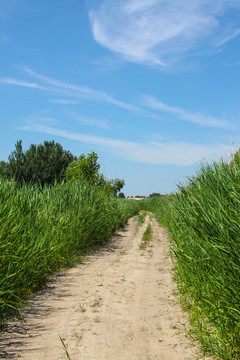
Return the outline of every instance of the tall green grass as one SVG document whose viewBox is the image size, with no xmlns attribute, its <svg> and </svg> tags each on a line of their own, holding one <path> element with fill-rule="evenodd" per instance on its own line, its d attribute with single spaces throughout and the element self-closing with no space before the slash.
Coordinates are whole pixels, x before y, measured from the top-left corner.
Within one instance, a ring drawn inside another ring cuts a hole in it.
<svg viewBox="0 0 240 360">
<path fill-rule="evenodd" d="M 144 199 L 145 200 L 140 200 L 139 203 L 140 209 L 153 213 L 155 217 L 163 226 L 168 227 L 170 218 L 169 213 L 169 205 L 174 198 L 176 194 L 171 194 L 167 195 L 161 195 L 159 198 L 158 196 Z"/>
<path fill-rule="evenodd" d="M 174 254 L 176 275 L 179 287 L 185 306 L 190 312 L 193 327 L 192 335 L 200 340 L 204 351 L 208 351 L 223 359 L 240 359 L 240 173 L 239 166 L 230 165 L 223 163 L 216 163 L 201 166 L 196 176 L 189 178 L 186 186 L 180 185 L 178 191 L 174 196 L 150 200 L 148 204 L 142 204 L 145 210 L 153 211 L 160 222 L 169 229 Z"/>
<path fill-rule="evenodd" d="M 26 297 L 43 285 L 52 273 L 63 267 L 71 265 L 90 250 L 99 246 L 115 232 L 126 224 L 128 218 L 138 212 L 137 202 L 132 202 L 114 197 L 97 187 L 91 186 L 84 182 L 75 182 L 71 185 L 61 184 L 41 189 L 33 186 L 24 186 L 20 189 L 15 182 L 1 179 L 0 184 L 0 324 L 12 309 L 16 311 L 23 304 Z"/>
</svg>

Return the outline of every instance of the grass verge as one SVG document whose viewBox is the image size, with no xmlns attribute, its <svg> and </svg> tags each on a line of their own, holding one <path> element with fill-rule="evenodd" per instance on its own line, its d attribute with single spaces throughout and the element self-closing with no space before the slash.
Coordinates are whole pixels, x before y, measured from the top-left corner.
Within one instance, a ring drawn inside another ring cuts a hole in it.
<svg viewBox="0 0 240 360">
<path fill-rule="evenodd" d="M 70 185 L 63 183 L 41 189 L 34 186 L 24 186 L 20 189 L 15 181 L 0 180 L 0 309 L 0 324 L 13 312 L 17 312 L 27 297 L 43 286 L 52 274 L 64 267 L 71 266 L 80 261 L 84 255 L 101 246 L 115 232 L 126 224 L 128 218 L 138 213 L 138 202 L 132 202 L 109 195 L 103 190 L 95 186 L 91 186 L 85 182 L 75 182 Z"/>
<path fill-rule="evenodd" d="M 179 185 L 177 194 L 145 200 L 141 204 L 141 208 L 147 211 L 152 211 L 159 222 L 168 228 L 172 246 L 175 274 L 183 306 L 188 310 L 192 326 L 191 335 L 200 341 L 203 352 L 212 354 L 221 359 L 240 359 L 240 226 L 240 170 L 239 163 L 228 164 L 222 162 L 202 165 L 196 175 L 188 180 L 188 185 Z"/>
</svg>

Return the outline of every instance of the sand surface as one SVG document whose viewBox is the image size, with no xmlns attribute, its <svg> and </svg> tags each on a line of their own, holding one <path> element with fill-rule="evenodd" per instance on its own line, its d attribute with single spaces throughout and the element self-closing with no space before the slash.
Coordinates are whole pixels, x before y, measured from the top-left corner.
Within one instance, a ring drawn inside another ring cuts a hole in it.
<svg viewBox="0 0 240 360">
<path fill-rule="evenodd" d="M 170 360 L 204 359 L 197 356 L 197 348 L 184 335 L 182 331 L 182 312 L 173 295 L 175 286 L 171 278 L 171 260 L 169 254 L 169 244 L 166 230 L 160 227 L 155 220 L 148 215 L 143 226 L 137 229 L 137 217 L 130 219 L 128 225 L 118 235 L 113 237 L 102 250 L 91 256 L 87 257 L 84 263 L 62 274 L 55 276 L 53 281 L 49 283 L 47 288 L 30 300 L 27 308 L 23 310 L 23 320 L 10 322 L 6 330 L 0 337 L 0 358 L 9 359 L 39 360 L 68 359 L 61 341 L 60 336 L 66 346 L 71 360 Z M 151 240 L 143 250 L 139 248 L 143 233 L 150 221 L 153 231 Z"/>
</svg>

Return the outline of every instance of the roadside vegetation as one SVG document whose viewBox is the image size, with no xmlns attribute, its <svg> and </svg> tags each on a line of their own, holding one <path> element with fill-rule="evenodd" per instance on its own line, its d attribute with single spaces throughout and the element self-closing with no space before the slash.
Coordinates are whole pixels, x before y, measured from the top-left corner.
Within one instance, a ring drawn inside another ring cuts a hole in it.
<svg viewBox="0 0 240 360">
<path fill-rule="evenodd" d="M 183 305 L 189 313 L 192 326 L 190 334 L 195 339 L 200 340 L 203 352 L 208 352 L 222 359 L 240 359 L 240 353 L 240 222 L 240 168 L 239 153 L 237 153 L 230 164 L 222 162 L 202 165 L 195 176 L 188 179 L 188 185 L 180 185 L 176 194 L 150 198 L 141 202 L 141 208 L 147 211 L 152 211 L 159 222 L 168 228 L 171 240 L 175 274 Z"/>
<path fill-rule="evenodd" d="M 43 285 L 52 273 L 63 267 L 69 266 L 80 260 L 82 256 L 101 245 L 115 232 L 126 224 L 128 218 L 136 214 L 139 208 L 135 202 L 119 199 L 115 196 L 96 186 L 90 185 L 86 182 L 78 180 L 69 185 L 63 183 L 41 189 L 36 186 L 30 186 L 24 185 L 20 188 L 14 180 L 0 180 L 0 265 L 0 320 L 2 321 L 10 309 L 18 309 L 26 297 Z"/>
<path fill-rule="evenodd" d="M 10 155 L 8 163 L 1 162 L 0 193 L 0 324 L 12 313 L 16 313 L 24 303 L 27 297 L 43 286 L 53 273 L 81 261 L 84 255 L 104 244 L 115 232 L 126 224 L 128 218 L 138 213 L 138 203 L 118 198 L 117 194 L 124 185 L 124 181 L 117 179 L 108 181 L 99 171 L 100 166 L 97 162 L 98 156 L 92 152 L 86 156 L 82 155 L 77 159 L 53 142 L 46 142 L 41 146 L 31 146 L 31 160 L 22 149 L 21 142 L 17 142 L 15 151 Z M 54 176 L 48 156 L 48 151 L 44 148 L 50 148 L 49 157 L 52 153 L 53 164 L 59 171 L 60 176 Z M 61 170 L 61 154 L 66 158 L 72 160 L 67 164 L 63 161 L 64 166 Z M 29 166 L 32 170 L 32 179 L 30 177 Z"/>
<path fill-rule="evenodd" d="M 15 151 L 9 156 L 9 162 L 0 161 L 0 324 L 12 313 L 17 313 L 27 297 L 43 286 L 53 273 L 81 261 L 83 256 L 102 245 L 109 237 L 126 224 L 128 218 L 143 210 L 138 217 L 138 226 L 142 226 L 145 220 L 146 212 L 152 212 L 158 221 L 169 230 L 175 275 L 183 306 L 188 311 L 192 327 L 189 334 L 200 341 L 203 351 L 222 359 L 240 359 L 240 161 L 240 152 L 236 153 L 230 164 L 223 162 L 201 165 L 196 175 L 188 179 L 187 185 L 179 185 L 176 194 L 162 195 L 154 192 L 148 199 L 136 201 L 121 199 L 117 196 L 124 185 L 124 179 L 107 180 L 100 172 L 100 166 L 97 162 L 98 157 L 94 152 L 76 157 L 62 149 L 61 145 L 46 141 L 42 146 L 30 146 L 29 153 L 23 151 L 21 142 L 17 142 Z M 144 248 L 151 235 L 151 226 L 145 231 L 142 243 Z M 52 155 L 52 164 L 49 160 L 48 154 Z"/>
</svg>

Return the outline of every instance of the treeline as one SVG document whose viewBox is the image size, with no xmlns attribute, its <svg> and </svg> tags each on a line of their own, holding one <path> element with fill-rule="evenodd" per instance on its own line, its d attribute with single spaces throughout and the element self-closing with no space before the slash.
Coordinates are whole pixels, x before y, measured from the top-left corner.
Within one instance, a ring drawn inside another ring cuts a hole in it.
<svg viewBox="0 0 240 360">
<path fill-rule="evenodd" d="M 31 144 L 28 150 L 24 151 L 22 145 L 22 141 L 21 140 L 16 143 L 14 151 L 9 155 L 8 162 L 0 161 L 0 176 L 7 179 L 14 179 L 19 185 L 28 184 L 35 184 L 41 187 L 48 185 L 52 185 L 64 181 L 72 182 L 79 179 L 88 181 L 90 184 L 99 186 L 116 195 L 121 190 L 125 183 L 124 180 L 117 179 L 109 180 L 105 178 L 103 174 L 100 173 L 100 164 L 98 164 L 98 155 L 94 152 L 90 152 L 88 155 L 82 154 L 78 157 L 74 156 L 71 152 L 63 149 L 62 145 L 53 141 L 44 141 L 44 143 L 39 145 Z"/>
<path fill-rule="evenodd" d="M 185 308 L 189 311 L 192 328 L 190 335 L 201 341 L 203 352 L 209 352 L 218 358 L 225 359 L 240 359 L 240 212 L 240 153 L 237 152 L 230 164 L 223 162 L 202 165 L 196 176 L 189 178 L 186 186 L 180 184 L 176 194 L 159 198 L 155 197 L 142 201 L 141 207 L 154 213 L 161 224 L 168 228 L 171 239 L 175 271 L 175 275 L 181 295 L 181 299 Z"/>
</svg>

